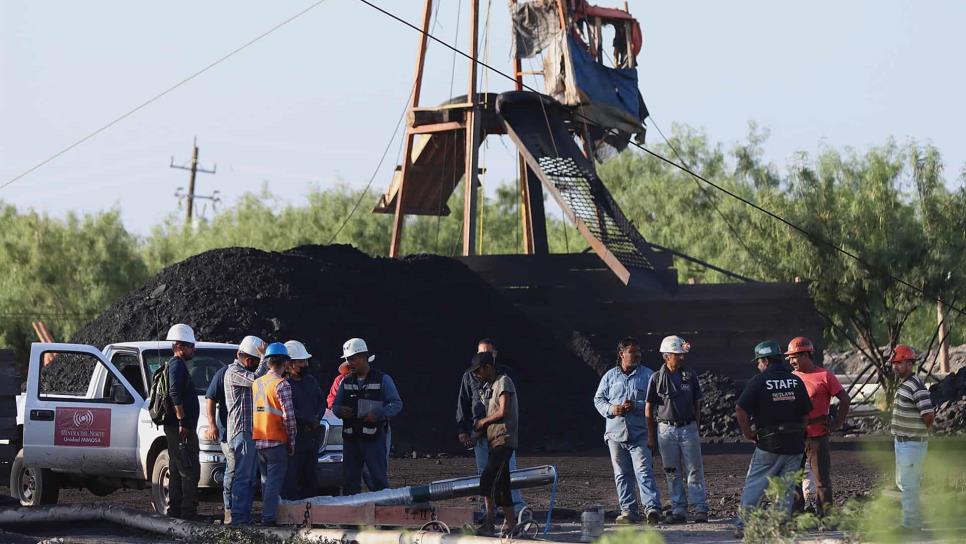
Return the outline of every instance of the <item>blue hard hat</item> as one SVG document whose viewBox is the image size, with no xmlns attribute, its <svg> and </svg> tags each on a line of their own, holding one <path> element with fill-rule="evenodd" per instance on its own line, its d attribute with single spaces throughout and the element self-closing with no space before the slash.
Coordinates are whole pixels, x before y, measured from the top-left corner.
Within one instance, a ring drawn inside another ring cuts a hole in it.
<svg viewBox="0 0 966 544">
<path fill-rule="evenodd" d="M 290 356 L 286 347 L 283 343 L 275 342 L 268 345 L 265 351 L 264 355 L 265 357 L 278 356 L 283 356 L 287 358 Z"/>
</svg>

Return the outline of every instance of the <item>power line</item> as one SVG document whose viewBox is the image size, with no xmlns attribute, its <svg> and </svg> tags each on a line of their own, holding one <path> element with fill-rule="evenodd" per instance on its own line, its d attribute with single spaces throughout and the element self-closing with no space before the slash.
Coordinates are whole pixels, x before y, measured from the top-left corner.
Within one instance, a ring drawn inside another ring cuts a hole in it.
<svg viewBox="0 0 966 544">
<path fill-rule="evenodd" d="M 313 4 L 284 20 L 252 39 L 237 47 L 226 54 L 159 93 L 150 98 L 123 114 L 38 163 L 0 185 L 0 190 L 2 190 L 73 149 L 112 127 L 123 120 L 158 100 L 252 45 L 318 6 L 327 0 L 319 0 Z"/>
<path fill-rule="evenodd" d="M 629 143 L 635 147 L 671 166 L 675 167 L 723 193 L 782 223 L 803 235 L 815 245 L 824 246 L 851 258 L 865 267 L 870 276 L 876 268 L 860 256 L 795 224 L 776 213 L 762 207 L 696 173 L 684 165 L 678 164 L 656 152 L 649 149 L 631 139 Z M 418 32 L 469 60 L 511 81 L 517 82 L 512 76 L 468 54 L 388 11 L 367 0 L 358 0 L 377 11 Z M 922 297 L 939 302 L 942 298 L 932 294 L 905 280 L 886 271 L 876 270 L 876 274 L 908 288 Z M 521 86 L 532 92 L 543 94 L 536 89 L 521 82 Z M 966 310 L 947 305 L 951 309 L 961 315 L 966 314 Z M 574 113 L 589 122 L 593 121 L 579 113 Z"/>
</svg>

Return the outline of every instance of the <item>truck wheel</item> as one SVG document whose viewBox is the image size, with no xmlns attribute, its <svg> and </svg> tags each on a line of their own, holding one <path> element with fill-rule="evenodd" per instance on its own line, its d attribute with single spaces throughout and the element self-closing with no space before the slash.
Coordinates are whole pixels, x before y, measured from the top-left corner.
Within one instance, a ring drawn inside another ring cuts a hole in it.
<svg viewBox="0 0 966 544">
<path fill-rule="evenodd" d="M 163 515 L 167 515 L 169 502 L 169 466 L 170 462 L 168 452 L 166 448 L 160 452 L 157 457 L 154 464 L 151 478 L 152 500 L 153 506 L 156 512 Z"/>
<path fill-rule="evenodd" d="M 23 460 L 23 450 L 20 450 L 16 456 L 11 468 L 10 479 L 11 496 L 16 499 L 24 506 L 32 506 L 54 504 L 58 502 L 59 488 L 55 474 L 48 469 L 39 469 L 26 466 Z"/>
</svg>

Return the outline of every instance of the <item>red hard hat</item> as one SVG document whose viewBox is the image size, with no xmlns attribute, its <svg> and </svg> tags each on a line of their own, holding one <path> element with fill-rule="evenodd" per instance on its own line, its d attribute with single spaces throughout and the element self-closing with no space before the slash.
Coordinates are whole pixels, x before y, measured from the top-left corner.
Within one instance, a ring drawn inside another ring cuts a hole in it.
<svg viewBox="0 0 966 544">
<path fill-rule="evenodd" d="M 890 362 L 896 362 L 910 360 L 914 360 L 918 357 L 912 347 L 902 344 L 898 344 L 895 348 Z"/>
<path fill-rule="evenodd" d="M 785 355 L 790 355 L 805 352 L 814 353 L 814 347 L 812 341 L 806 337 L 795 337 L 789 342 L 787 352 L 786 350 Z"/>
</svg>

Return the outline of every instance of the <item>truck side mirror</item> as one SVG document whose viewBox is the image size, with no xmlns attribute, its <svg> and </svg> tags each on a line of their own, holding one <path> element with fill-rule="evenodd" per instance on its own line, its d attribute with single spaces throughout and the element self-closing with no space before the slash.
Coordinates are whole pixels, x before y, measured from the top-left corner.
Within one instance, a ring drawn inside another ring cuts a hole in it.
<svg viewBox="0 0 966 544">
<path fill-rule="evenodd" d="M 133 397 L 121 383 L 114 383 L 112 387 L 112 399 L 115 404 L 132 404 L 134 401 Z"/>
</svg>

